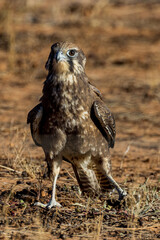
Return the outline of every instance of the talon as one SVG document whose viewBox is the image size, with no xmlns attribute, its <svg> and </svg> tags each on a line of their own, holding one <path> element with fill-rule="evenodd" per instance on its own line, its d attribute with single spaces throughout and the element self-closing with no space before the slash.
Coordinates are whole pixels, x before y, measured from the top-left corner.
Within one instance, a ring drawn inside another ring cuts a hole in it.
<svg viewBox="0 0 160 240">
<path fill-rule="evenodd" d="M 127 193 L 124 189 L 119 195 L 119 200 L 122 200 L 126 195 L 127 197 Z"/>
<path fill-rule="evenodd" d="M 63 206 L 59 203 L 55 201 L 56 202 L 50 203 L 47 204 L 47 208 L 50 209 L 53 207 L 61 207 Z"/>
<path fill-rule="evenodd" d="M 44 204 L 40 202 L 38 202 L 34 203 L 34 206 L 39 206 L 39 207 L 51 209 L 53 207 L 61 207 L 63 206 L 59 203 L 55 201 L 56 202 L 51 203 L 53 202 L 49 202 L 48 204 Z"/>
</svg>

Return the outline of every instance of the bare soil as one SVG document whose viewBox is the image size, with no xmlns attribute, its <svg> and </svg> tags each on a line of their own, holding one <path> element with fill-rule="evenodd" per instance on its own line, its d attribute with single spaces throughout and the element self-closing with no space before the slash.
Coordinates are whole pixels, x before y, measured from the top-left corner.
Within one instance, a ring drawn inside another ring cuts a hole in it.
<svg viewBox="0 0 160 240">
<path fill-rule="evenodd" d="M 160 239 L 160 233 L 160 142 L 160 1 L 149 0 L 141 1 L 132 0 L 124 1 L 119 0 L 109 1 L 88 1 L 40 0 L 35 1 L 27 0 L 0 0 L 0 171 L 0 226 L 0 239 L 117 239 Z M 47 176 L 43 150 L 35 146 L 31 138 L 29 127 L 26 123 L 27 114 L 38 102 L 41 95 L 43 83 L 47 74 L 44 67 L 52 44 L 58 40 L 74 42 L 83 49 L 87 58 L 86 72 L 90 80 L 103 94 L 107 105 L 113 113 L 116 120 L 117 134 L 115 148 L 111 150 L 113 171 L 113 176 L 129 194 L 123 202 L 119 203 L 115 192 L 92 199 L 80 195 L 77 183 L 70 165 L 64 161 L 57 186 L 57 197 L 63 208 L 55 208 L 48 210 L 34 206 L 34 202 L 39 199 L 43 202 L 47 202 L 51 195 L 51 184 Z"/>
</svg>

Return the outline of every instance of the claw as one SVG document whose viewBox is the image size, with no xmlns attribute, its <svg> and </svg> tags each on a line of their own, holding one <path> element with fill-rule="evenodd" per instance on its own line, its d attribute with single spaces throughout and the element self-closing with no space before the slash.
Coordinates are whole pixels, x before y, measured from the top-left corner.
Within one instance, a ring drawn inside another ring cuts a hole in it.
<svg viewBox="0 0 160 240">
<path fill-rule="evenodd" d="M 127 192 L 125 190 L 121 190 L 123 191 L 119 193 L 119 201 L 122 200 L 126 195 L 127 197 Z"/>
<path fill-rule="evenodd" d="M 63 206 L 59 203 L 55 201 L 53 202 L 49 202 L 48 204 L 44 204 L 40 202 L 37 202 L 33 205 L 38 206 L 44 208 L 52 209 L 50 208 L 55 207 L 61 207 Z"/>
</svg>

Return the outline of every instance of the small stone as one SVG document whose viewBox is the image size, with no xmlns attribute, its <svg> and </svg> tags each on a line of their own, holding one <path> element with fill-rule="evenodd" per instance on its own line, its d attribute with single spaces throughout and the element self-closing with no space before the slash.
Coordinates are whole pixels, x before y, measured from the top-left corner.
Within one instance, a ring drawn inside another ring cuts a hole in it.
<svg viewBox="0 0 160 240">
<path fill-rule="evenodd" d="M 22 181 L 18 180 L 16 183 L 18 186 L 18 184 L 22 184 Z"/>
<path fill-rule="evenodd" d="M 25 171 L 22 172 L 22 177 L 28 177 L 29 176 L 27 172 Z"/>
<path fill-rule="evenodd" d="M 41 197 L 46 197 L 46 192 L 43 190 L 41 190 Z"/>
</svg>

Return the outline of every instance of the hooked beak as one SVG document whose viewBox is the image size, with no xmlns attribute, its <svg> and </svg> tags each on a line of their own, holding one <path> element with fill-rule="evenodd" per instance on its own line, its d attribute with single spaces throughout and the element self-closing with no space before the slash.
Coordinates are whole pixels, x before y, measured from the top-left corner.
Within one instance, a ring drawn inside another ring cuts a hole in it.
<svg viewBox="0 0 160 240">
<path fill-rule="evenodd" d="M 56 55 L 56 62 L 65 61 L 66 61 L 67 58 L 66 57 L 63 53 L 64 52 L 58 51 Z"/>
</svg>

